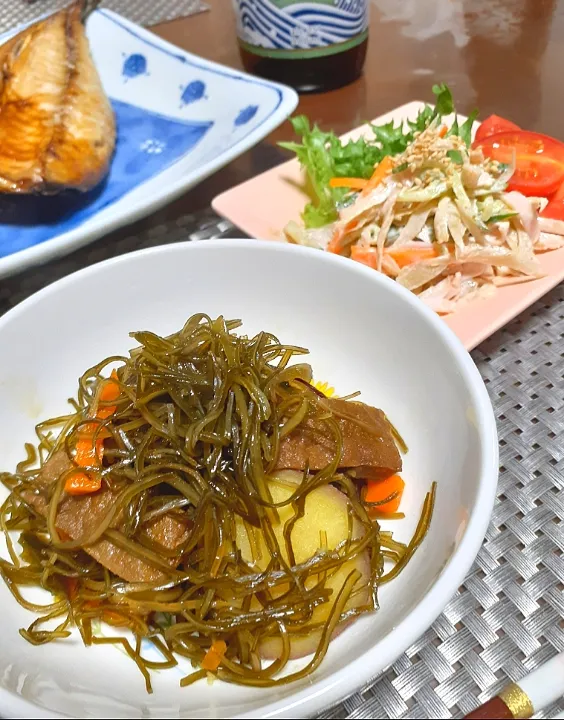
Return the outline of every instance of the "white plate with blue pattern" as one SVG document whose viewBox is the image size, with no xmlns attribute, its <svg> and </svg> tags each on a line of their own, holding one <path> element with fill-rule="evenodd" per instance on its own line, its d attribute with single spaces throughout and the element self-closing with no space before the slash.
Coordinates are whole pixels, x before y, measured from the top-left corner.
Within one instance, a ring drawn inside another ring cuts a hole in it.
<svg viewBox="0 0 564 720">
<path fill-rule="evenodd" d="M 135 24 L 108 10 L 97 10 L 88 19 L 87 32 L 96 65 L 116 113 L 118 130 L 117 145 L 109 175 L 99 187 L 88 193 L 69 192 L 50 197 L 0 195 L 0 278 L 74 250 L 115 229 L 149 214 L 177 197 L 257 143 L 282 122 L 296 107 L 298 98 L 293 89 L 250 76 L 190 54 L 166 42 Z"/>
</svg>

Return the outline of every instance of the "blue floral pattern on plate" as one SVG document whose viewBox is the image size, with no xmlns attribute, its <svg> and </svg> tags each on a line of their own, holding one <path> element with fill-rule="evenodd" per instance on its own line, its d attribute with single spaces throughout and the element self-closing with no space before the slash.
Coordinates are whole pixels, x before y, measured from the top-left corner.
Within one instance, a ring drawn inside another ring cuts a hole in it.
<svg viewBox="0 0 564 720">
<path fill-rule="evenodd" d="M 97 189 L 85 194 L 72 191 L 49 197 L 0 195 L 0 277 L 22 269 L 28 265 L 68 252 L 167 203 L 258 142 L 288 116 L 297 104 L 297 95 L 288 88 L 226 68 L 185 52 L 108 10 L 97 10 L 89 17 L 87 31 L 96 65 L 117 117 L 117 147 L 109 175 Z M 0 37 L 1 43 L 13 33 Z"/>
<path fill-rule="evenodd" d="M 193 80 L 184 87 L 181 87 L 182 92 L 181 97 L 181 101 L 182 105 L 188 105 L 205 97 L 205 93 L 206 87 L 205 83 L 200 80 Z"/>
<path fill-rule="evenodd" d="M 138 77 L 138 76 L 148 74 L 147 70 L 148 64 L 145 55 L 139 53 L 135 53 L 126 57 L 123 64 L 122 74 L 126 80 Z"/>
<path fill-rule="evenodd" d="M 250 105 L 240 111 L 234 122 L 235 126 L 241 126 L 247 124 L 256 114 L 259 109 L 257 105 Z"/>
<path fill-rule="evenodd" d="M 108 177 L 100 186 L 87 193 L 69 192 L 54 196 L 2 196 L 0 204 L 0 257 L 23 249 L 51 238 L 54 232 L 61 233 L 72 229 L 83 223 L 86 219 L 114 202 L 139 184 L 156 175 L 194 148 L 211 128 L 214 122 L 183 122 L 150 112 L 113 99 L 112 103 L 116 113 L 118 134 L 116 150 Z"/>
</svg>

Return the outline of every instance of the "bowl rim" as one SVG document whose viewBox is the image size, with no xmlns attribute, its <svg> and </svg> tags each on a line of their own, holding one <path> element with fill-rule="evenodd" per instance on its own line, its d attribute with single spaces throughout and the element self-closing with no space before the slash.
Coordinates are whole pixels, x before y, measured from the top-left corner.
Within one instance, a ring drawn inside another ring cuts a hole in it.
<svg viewBox="0 0 564 720">
<path fill-rule="evenodd" d="M 468 352 L 444 321 L 414 295 L 394 281 L 361 264 L 339 256 L 314 249 L 282 243 L 240 238 L 184 242 L 147 248 L 108 259 L 79 270 L 58 280 L 33 294 L 0 317 L 0 330 L 47 297 L 60 292 L 89 275 L 94 275 L 111 266 L 124 265 L 142 256 L 171 255 L 213 250 L 220 252 L 226 249 L 240 248 L 260 252 L 317 256 L 319 262 L 339 265 L 345 271 L 362 275 L 400 297 L 431 329 L 457 362 L 460 375 L 466 386 L 476 412 L 475 423 L 480 441 L 481 461 L 475 503 L 459 543 L 436 580 L 422 597 L 418 605 L 395 627 L 355 660 L 326 678 L 312 681 L 311 685 L 286 698 L 265 703 L 259 710 L 246 711 L 234 716 L 241 719 L 260 717 L 267 718 L 291 718 L 313 714 L 339 702 L 382 673 L 432 625 L 463 582 L 481 547 L 493 509 L 497 488 L 499 457 L 498 437 L 494 411 L 482 377 Z M 47 710 L 0 686 L 0 705 L 12 717 L 65 718 L 70 716 Z"/>
</svg>

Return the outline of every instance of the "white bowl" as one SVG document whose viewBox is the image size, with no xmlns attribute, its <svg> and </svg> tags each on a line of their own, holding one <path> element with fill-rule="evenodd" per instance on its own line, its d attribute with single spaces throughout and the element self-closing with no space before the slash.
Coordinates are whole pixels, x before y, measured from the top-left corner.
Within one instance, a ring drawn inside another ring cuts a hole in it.
<svg viewBox="0 0 564 720">
<path fill-rule="evenodd" d="M 404 466 L 406 520 L 388 523 L 402 540 L 410 539 L 425 494 L 434 480 L 438 483 L 437 503 L 428 536 L 407 569 L 380 592 L 381 610 L 356 622 L 332 643 L 327 657 L 314 675 L 303 681 L 273 689 L 249 689 L 218 683 L 179 688 L 180 669 L 153 674 L 155 694 L 146 696 L 142 679 L 132 662 L 115 649 L 101 646 L 84 649 L 79 638 L 32 648 L 18 634 L 18 628 L 28 625 L 33 616 L 16 604 L 5 585 L 0 582 L 0 711 L 11 717 L 292 717 L 312 714 L 341 699 L 386 668 L 430 626 L 463 581 L 481 545 L 495 497 L 498 465 L 497 438 L 493 413 L 484 384 L 469 355 L 444 323 L 401 286 L 361 265 L 330 254 L 284 244 L 227 240 L 166 246 L 118 257 L 69 276 L 23 302 L 0 320 L 0 456 L 3 469 L 12 469 L 22 457 L 24 442 L 33 440 L 37 420 L 63 412 L 83 370 L 108 355 L 126 352 L 132 345 L 128 332 L 145 328 L 165 334 L 180 328 L 187 317 L 197 312 L 243 319 L 246 331 L 270 330 L 286 342 L 310 347 L 315 376 L 331 383 L 341 395 L 360 388 L 363 400 L 383 408 L 404 436 L 410 448 Z"/>
</svg>

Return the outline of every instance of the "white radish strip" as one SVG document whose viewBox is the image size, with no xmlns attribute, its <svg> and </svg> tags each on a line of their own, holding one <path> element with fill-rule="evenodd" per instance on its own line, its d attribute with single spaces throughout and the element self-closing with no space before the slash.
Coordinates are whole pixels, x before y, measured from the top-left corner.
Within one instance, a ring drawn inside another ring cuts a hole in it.
<svg viewBox="0 0 564 720">
<path fill-rule="evenodd" d="M 395 187 L 384 204 L 382 209 L 383 219 L 377 240 L 378 258 L 378 270 L 382 273 L 382 261 L 385 243 L 389 231 L 394 218 L 394 206 L 399 192 L 399 188 Z"/>
<path fill-rule="evenodd" d="M 378 207 L 384 203 L 394 188 L 395 184 L 389 183 L 382 184 L 365 196 L 361 194 L 353 204 L 341 210 L 340 215 L 340 224 L 346 225 L 351 221 L 359 218 L 370 210 L 372 212 L 368 214 L 373 216 L 376 212 Z"/>
<path fill-rule="evenodd" d="M 397 239 L 394 244 L 394 246 L 398 246 L 403 245 L 412 241 L 419 235 L 426 223 L 428 217 L 430 213 L 430 208 L 421 212 L 413 213 L 406 224 L 402 229 Z"/>
<path fill-rule="evenodd" d="M 558 235 L 564 235 L 564 221 L 550 218 L 540 217 L 539 219 L 539 223 L 541 231 Z"/>
<path fill-rule="evenodd" d="M 502 195 L 503 200 L 518 213 L 524 229 L 533 243 L 537 241 L 540 233 L 540 229 L 536 211 L 529 199 L 520 193 L 515 191 L 511 191 Z"/>
<path fill-rule="evenodd" d="M 498 287 L 501 287 L 529 282 L 533 280 L 538 279 L 539 276 L 495 276 L 492 280 L 493 284 Z"/>
<path fill-rule="evenodd" d="M 564 247 L 564 237 L 558 235 L 545 232 L 541 232 L 540 237 L 534 247 L 534 252 L 543 252 L 561 248 Z"/>
</svg>

